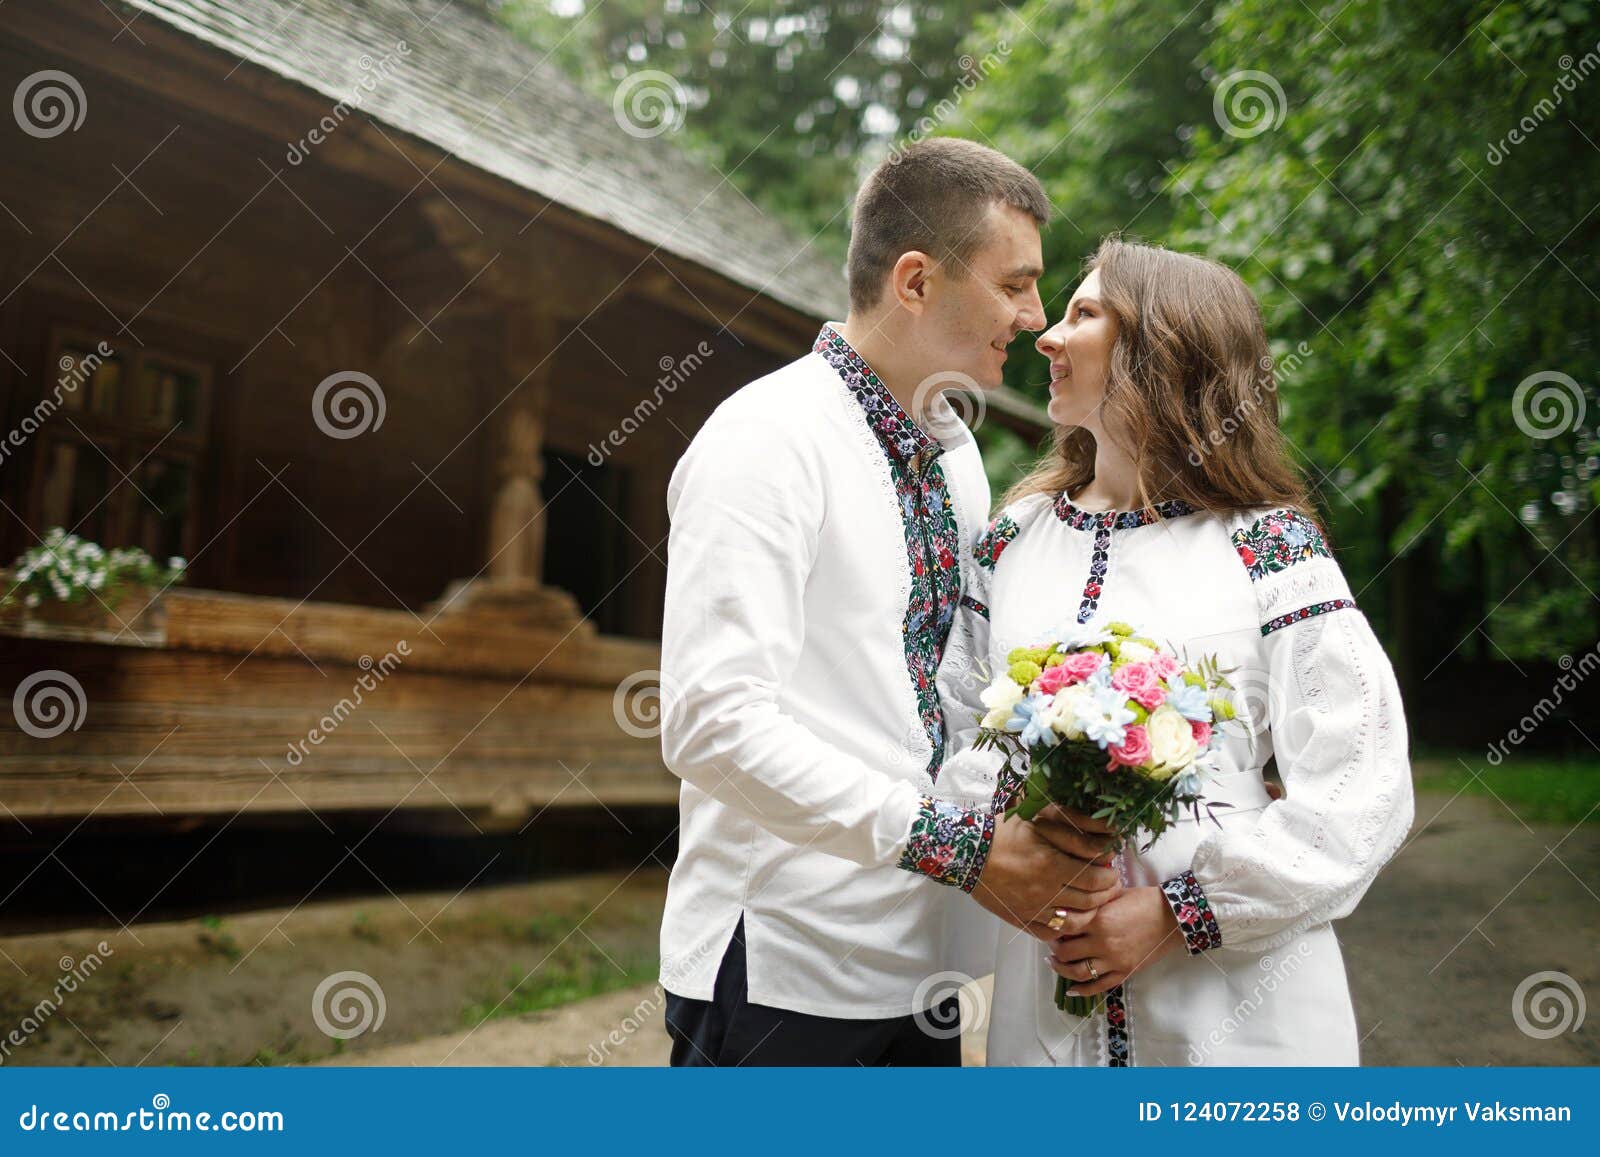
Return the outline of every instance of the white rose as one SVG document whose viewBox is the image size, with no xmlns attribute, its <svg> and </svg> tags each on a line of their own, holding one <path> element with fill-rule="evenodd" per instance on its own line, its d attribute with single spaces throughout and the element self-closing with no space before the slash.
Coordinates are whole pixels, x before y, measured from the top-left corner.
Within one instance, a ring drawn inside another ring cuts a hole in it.
<svg viewBox="0 0 1600 1157">
<path fill-rule="evenodd" d="M 1151 714 L 1147 722 L 1147 731 L 1151 746 L 1151 761 L 1155 769 L 1154 777 L 1163 780 L 1191 765 L 1199 752 L 1188 719 L 1170 705 L 1162 705 Z"/>
<path fill-rule="evenodd" d="M 1081 739 L 1084 734 L 1081 721 L 1084 714 L 1093 712 L 1093 693 L 1086 685 L 1076 684 L 1058 692 L 1052 700 L 1049 723 L 1052 728 L 1066 739 Z"/>
<path fill-rule="evenodd" d="M 1119 658 L 1133 662 L 1145 662 L 1152 658 L 1155 653 L 1153 649 L 1141 643 L 1129 641 L 1121 644 L 1119 651 Z"/>
<path fill-rule="evenodd" d="M 980 722 L 981 727 L 994 729 L 1003 727 L 1013 714 L 1012 708 L 1024 697 L 1025 689 L 1006 675 L 1001 674 L 980 695 L 981 701 L 989 710 Z"/>
</svg>

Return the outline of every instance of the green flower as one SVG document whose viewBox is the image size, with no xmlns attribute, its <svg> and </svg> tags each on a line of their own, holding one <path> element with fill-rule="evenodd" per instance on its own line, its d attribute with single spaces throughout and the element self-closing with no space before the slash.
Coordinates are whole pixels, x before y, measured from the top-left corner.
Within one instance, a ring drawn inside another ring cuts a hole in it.
<svg viewBox="0 0 1600 1157">
<path fill-rule="evenodd" d="M 1020 659 L 1011 664 L 1008 670 L 1009 677 L 1017 683 L 1025 687 L 1030 685 L 1042 672 L 1038 663 L 1025 659 Z"/>
</svg>

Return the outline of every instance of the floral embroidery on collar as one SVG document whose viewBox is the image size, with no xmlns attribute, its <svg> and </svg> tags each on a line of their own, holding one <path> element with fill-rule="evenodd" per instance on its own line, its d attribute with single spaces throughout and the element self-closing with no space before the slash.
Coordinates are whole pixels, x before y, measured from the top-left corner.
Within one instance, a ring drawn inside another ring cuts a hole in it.
<svg viewBox="0 0 1600 1157">
<path fill-rule="evenodd" d="M 832 326 L 825 323 L 814 342 L 813 351 L 821 355 L 841 378 L 862 407 L 876 436 L 899 459 L 906 461 L 921 453 L 924 466 L 943 452 L 943 446 L 920 427 L 894 398 L 882 381 L 866 362 Z"/>
<path fill-rule="evenodd" d="M 944 447 L 913 422 L 870 368 L 832 326 L 824 325 L 813 348 L 839 375 L 859 403 L 885 454 L 903 525 L 911 588 L 902 626 L 903 651 L 921 725 L 931 747 L 926 773 L 935 781 L 944 758 L 945 726 L 935 678 L 960 598 L 961 578 L 958 556 L 963 545 L 949 489 L 939 457 Z"/>
<path fill-rule="evenodd" d="M 1111 511 L 1096 512 L 1083 510 L 1070 503 L 1064 490 L 1055 498 L 1054 509 L 1057 517 L 1075 529 L 1129 529 L 1149 524 L 1161 519 L 1174 518 L 1197 512 L 1196 508 L 1182 499 L 1167 500 L 1145 509 L 1125 512 Z"/>
<path fill-rule="evenodd" d="M 1319 528 L 1308 518 L 1296 511 L 1283 509 L 1274 511 L 1260 518 L 1247 530 L 1237 530 L 1232 536 L 1232 541 L 1252 580 L 1258 580 L 1269 574 L 1280 572 L 1297 563 L 1331 555 Z"/>
</svg>

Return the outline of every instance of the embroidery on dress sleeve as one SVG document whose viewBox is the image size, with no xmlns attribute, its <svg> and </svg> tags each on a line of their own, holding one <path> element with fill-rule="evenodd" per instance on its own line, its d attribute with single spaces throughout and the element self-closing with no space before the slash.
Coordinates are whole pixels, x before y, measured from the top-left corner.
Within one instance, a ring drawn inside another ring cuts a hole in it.
<svg viewBox="0 0 1600 1157">
<path fill-rule="evenodd" d="M 970 810 L 952 802 L 924 796 L 898 867 L 925 875 L 940 883 L 956 886 L 971 893 L 986 862 L 994 838 L 995 816 Z"/>
<path fill-rule="evenodd" d="M 1264 637 L 1275 631 L 1312 617 L 1341 609 L 1352 609 L 1356 607 L 1355 600 L 1347 598 L 1341 598 L 1317 603 L 1299 608 L 1294 611 L 1276 617 L 1261 626 L 1261 633 Z"/>
<path fill-rule="evenodd" d="M 1016 536 L 1019 530 L 1018 524 L 1008 515 L 1002 514 L 994 520 L 976 542 L 973 549 L 974 559 L 980 567 L 993 571 L 1006 547 Z"/>
<path fill-rule="evenodd" d="M 1214 915 L 1202 888 L 1191 871 L 1186 871 L 1162 883 L 1161 889 L 1182 930 L 1188 952 L 1193 955 L 1222 945 L 1222 938 Z"/>
<path fill-rule="evenodd" d="M 960 600 L 960 605 L 968 608 L 974 611 L 986 620 L 990 619 L 990 612 L 987 605 L 969 595 L 963 594 Z"/>
<path fill-rule="evenodd" d="M 1259 518 L 1247 531 L 1243 529 L 1233 532 L 1232 541 L 1252 580 L 1258 580 L 1268 575 L 1286 570 L 1292 565 L 1318 557 L 1332 557 L 1318 526 L 1309 519 L 1295 511 L 1279 510 Z"/>
</svg>

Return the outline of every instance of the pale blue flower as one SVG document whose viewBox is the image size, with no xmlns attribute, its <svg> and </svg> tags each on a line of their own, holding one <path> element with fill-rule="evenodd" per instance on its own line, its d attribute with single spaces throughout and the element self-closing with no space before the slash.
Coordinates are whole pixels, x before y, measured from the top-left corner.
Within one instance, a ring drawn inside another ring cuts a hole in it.
<svg viewBox="0 0 1600 1157">
<path fill-rule="evenodd" d="M 1174 677 L 1164 682 L 1168 691 L 1166 702 L 1187 719 L 1211 723 L 1213 716 L 1206 689 L 1188 684 L 1180 677 Z"/>
<path fill-rule="evenodd" d="M 1109 683 L 1100 686 L 1091 680 L 1087 685 L 1093 686 L 1092 705 L 1085 705 L 1090 709 L 1078 717 L 1087 737 L 1093 740 L 1103 749 L 1123 742 L 1126 736 L 1126 726 L 1134 721 L 1137 715 L 1126 705 L 1126 698 L 1121 692 L 1110 688 Z"/>
<path fill-rule="evenodd" d="M 1060 738 L 1043 717 L 1052 700 L 1050 696 L 1035 694 L 1023 699 L 1013 706 L 1013 715 L 1005 725 L 1005 730 L 1012 733 L 1019 733 L 1023 744 L 1030 747 L 1036 745 L 1055 746 Z"/>
</svg>

